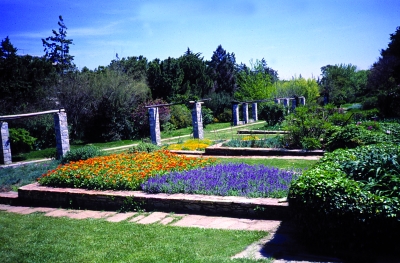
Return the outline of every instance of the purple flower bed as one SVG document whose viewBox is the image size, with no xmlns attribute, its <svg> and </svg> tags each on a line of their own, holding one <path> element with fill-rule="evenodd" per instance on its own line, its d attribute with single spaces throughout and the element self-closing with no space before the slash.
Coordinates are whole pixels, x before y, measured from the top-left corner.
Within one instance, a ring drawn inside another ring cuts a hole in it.
<svg viewBox="0 0 400 263">
<path fill-rule="evenodd" d="M 278 198 L 287 196 L 288 189 L 291 181 L 299 176 L 299 171 L 289 170 L 284 170 L 272 167 L 261 165 L 234 164 L 220 164 L 183 172 L 174 172 L 160 176 L 149 178 L 146 182 L 142 184 L 142 190 L 149 193 L 178 193 L 232 196 L 263 197 L 271 197 Z"/>
</svg>

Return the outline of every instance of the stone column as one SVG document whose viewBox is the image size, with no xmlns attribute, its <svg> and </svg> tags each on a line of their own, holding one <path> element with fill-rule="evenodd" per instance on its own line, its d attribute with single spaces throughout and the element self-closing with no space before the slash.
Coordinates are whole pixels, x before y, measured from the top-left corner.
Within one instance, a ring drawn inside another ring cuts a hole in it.
<svg viewBox="0 0 400 263">
<path fill-rule="evenodd" d="M 201 102 L 197 102 L 195 103 L 194 103 L 192 111 L 192 119 L 193 133 L 193 137 L 197 139 L 204 139 L 203 124 L 202 119 Z"/>
<path fill-rule="evenodd" d="M 235 126 L 239 125 L 239 105 L 237 104 L 232 104 L 232 112 L 233 126 Z"/>
<path fill-rule="evenodd" d="M 299 97 L 300 103 L 301 105 L 305 105 L 305 97 L 301 96 L 303 97 Z"/>
<path fill-rule="evenodd" d="M 65 155 L 70 149 L 69 138 L 68 128 L 67 117 L 66 112 L 61 111 L 55 114 L 54 115 L 55 130 L 56 140 L 56 158 L 59 159 Z"/>
<path fill-rule="evenodd" d="M 248 110 L 248 103 L 243 103 L 242 105 L 243 119 L 244 119 L 243 123 L 245 124 L 249 123 Z"/>
<path fill-rule="evenodd" d="M 151 142 L 156 145 L 161 145 L 160 127 L 159 118 L 159 112 L 157 107 L 151 107 L 153 108 L 148 108 L 149 118 L 150 130 L 151 138 Z"/>
<path fill-rule="evenodd" d="M 280 99 L 275 99 L 275 103 L 280 104 Z"/>
<path fill-rule="evenodd" d="M 0 138 L 1 142 L 0 149 L 0 164 L 11 164 L 12 162 L 11 150 L 10 141 L 9 135 L 8 124 L 7 122 L 0 122 L 1 127 L 0 128 Z"/>
<path fill-rule="evenodd" d="M 296 99 L 292 99 L 292 110 L 294 113 L 296 106 L 297 108 L 297 103 Z"/>
<path fill-rule="evenodd" d="M 255 122 L 258 121 L 258 114 L 257 107 L 257 103 L 252 103 L 252 116 Z"/>
<path fill-rule="evenodd" d="M 283 101 L 284 108 L 285 107 L 289 107 L 289 99 L 288 98 L 284 98 Z"/>
</svg>

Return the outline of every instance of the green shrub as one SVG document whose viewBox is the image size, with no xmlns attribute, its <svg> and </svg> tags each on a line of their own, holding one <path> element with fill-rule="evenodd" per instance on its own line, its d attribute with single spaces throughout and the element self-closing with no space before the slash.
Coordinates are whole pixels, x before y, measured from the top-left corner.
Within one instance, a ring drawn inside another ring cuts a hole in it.
<svg viewBox="0 0 400 263">
<path fill-rule="evenodd" d="M 272 102 L 267 102 L 269 103 L 264 103 L 260 105 L 260 108 L 259 119 L 265 120 L 269 126 L 274 126 L 282 122 L 287 112 L 283 105 Z"/>
<path fill-rule="evenodd" d="M 389 144 L 379 144 L 359 147 L 347 150 L 340 149 L 326 155 L 311 169 L 304 172 L 298 179 L 293 181 L 290 188 L 288 197 L 291 210 L 303 237 L 315 246 L 329 250 L 343 253 L 380 248 L 388 248 L 393 244 L 398 244 L 400 231 L 399 219 L 400 215 L 400 165 L 400 146 Z"/>
<path fill-rule="evenodd" d="M 211 109 L 204 107 L 202 107 L 202 115 L 203 127 L 205 128 L 207 124 L 212 124 L 214 121 L 213 113 Z"/>
<path fill-rule="evenodd" d="M 103 152 L 97 147 L 90 145 L 79 148 L 71 150 L 66 153 L 62 158 L 61 162 L 64 164 L 74 161 L 84 160 L 98 156 L 102 156 Z"/>
<path fill-rule="evenodd" d="M 232 109 L 229 109 L 225 108 L 223 112 L 218 115 L 217 118 L 219 122 L 232 122 Z"/>
<path fill-rule="evenodd" d="M 169 122 L 173 124 L 175 128 L 179 129 L 181 128 L 185 128 L 192 125 L 192 121 L 191 112 L 185 105 L 174 105 L 170 107 L 170 113 L 171 117 L 169 121 Z"/>
<path fill-rule="evenodd" d="M 156 151 L 161 149 L 162 147 L 155 145 L 151 143 L 143 142 L 141 142 L 136 145 L 137 146 L 131 147 L 128 151 L 129 153 L 144 152 L 148 152 L 148 153 Z"/>
<path fill-rule="evenodd" d="M 279 135 L 274 137 L 269 137 L 265 139 L 259 140 L 240 140 L 234 139 L 236 140 L 231 140 L 223 144 L 224 147 L 241 147 L 262 148 L 283 148 L 282 139 Z"/>
<path fill-rule="evenodd" d="M 16 154 L 29 152 L 32 150 L 36 140 L 36 138 L 32 137 L 28 131 L 24 129 L 20 128 L 10 128 L 9 131 L 9 135 L 11 146 L 11 150 L 13 154 Z"/>
<path fill-rule="evenodd" d="M 325 149 L 328 151 L 332 151 L 341 148 L 354 148 L 358 146 L 380 143 L 392 141 L 392 138 L 385 132 L 381 130 L 378 124 L 375 125 L 374 122 L 366 123 L 366 127 L 360 123 L 356 124 L 352 124 L 341 127 L 330 128 L 327 132 Z M 374 130 L 378 128 L 378 131 Z"/>
<path fill-rule="evenodd" d="M 301 140 L 302 149 L 309 150 L 313 150 L 322 148 L 321 147 L 321 143 L 319 139 L 315 138 L 310 138 L 306 137 Z"/>
</svg>

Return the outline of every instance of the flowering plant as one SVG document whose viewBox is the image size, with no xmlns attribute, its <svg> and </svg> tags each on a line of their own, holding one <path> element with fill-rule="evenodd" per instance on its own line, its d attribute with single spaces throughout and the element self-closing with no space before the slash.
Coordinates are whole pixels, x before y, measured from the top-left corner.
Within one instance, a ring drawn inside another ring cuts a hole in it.
<svg viewBox="0 0 400 263">
<path fill-rule="evenodd" d="M 177 155 L 165 150 L 161 150 L 150 153 L 144 152 L 135 153 L 131 154 L 127 153 L 123 153 L 106 156 L 97 157 L 86 160 L 82 160 L 58 166 L 55 170 L 51 170 L 44 174 L 38 180 L 41 185 L 63 187 L 83 188 L 103 190 L 107 189 L 116 190 L 140 190 L 140 184 L 150 177 L 157 175 L 161 175 L 173 171 L 181 171 L 193 169 L 206 166 L 214 163 L 216 159 L 202 158 L 196 158 Z"/>
</svg>

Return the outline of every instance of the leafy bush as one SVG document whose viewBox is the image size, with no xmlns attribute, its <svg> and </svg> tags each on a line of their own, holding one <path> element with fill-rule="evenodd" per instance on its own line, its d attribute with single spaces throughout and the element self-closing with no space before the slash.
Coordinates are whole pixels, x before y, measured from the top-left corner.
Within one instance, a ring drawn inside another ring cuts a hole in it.
<svg viewBox="0 0 400 263">
<path fill-rule="evenodd" d="M 225 108 L 222 113 L 221 113 L 218 115 L 217 116 L 218 121 L 221 122 L 232 122 L 232 109 Z"/>
<path fill-rule="evenodd" d="M 71 150 L 66 153 L 62 158 L 61 162 L 64 164 L 75 161 L 84 160 L 86 160 L 90 158 L 103 155 L 103 152 L 97 147 L 90 145 L 79 148 Z"/>
<path fill-rule="evenodd" d="M 286 115 L 286 110 L 284 106 L 283 105 L 272 102 L 267 102 L 269 103 L 264 103 L 260 105 L 261 109 L 260 108 L 259 119 L 265 120 L 269 126 L 274 126 L 277 124 L 281 123 Z"/>
<path fill-rule="evenodd" d="M 315 138 L 308 138 L 306 137 L 301 140 L 302 149 L 309 150 L 313 150 L 322 148 L 321 147 L 321 143 L 319 139 Z"/>
<path fill-rule="evenodd" d="M 20 128 L 10 128 L 9 131 L 9 135 L 11 146 L 11 150 L 13 154 L 16 154 L 28 152 L 32 150 L 33 150 L 34 145 L 36 140 L 36 138 L 32 137 L 28 131 L 24 129 Z"/>
<path fill-rule="evenodd" d="M 283 148 L 282 139 L 279 135 L 274 137 L 269 137 L 264 139 L 258 140 L 231 140 L 223 144 L 224 147 L 241 147 L 262 148 Z"/>
<path fill-rule="evenodd" d="M 203 127 L 206 127 L 206 125 L 211 124 L 214 122 L 214 119 L 212 110 L 208 108 L 204 107 L 202 107 L 202 115 Z"/>
<path fill-rule="evenodd" d="M 338 127 L 332 128 L 327 132 L 325 149 L 329 151 L 335 150 L 339 148 L 354 148 L 358 146 L 365 145 L 380 143 L 388 141 L 391 141 L 389 134 L 380 130 L 379 126 L 374 126 L 373 122 L 367 123 L 367 127 L 359 124 L 353 124 L 347 125 L 343 127 Z M 374 131 L 374 129 L 379 129 L 379 131 Z"/>
<path fill-rule="evenodd" d="M 303 138 L 313 138 L 314 146 L 316 146 L 316 142 L 323 138 L 325 133 L 333 125 L 328 121 L 328 117 L 334 113 L 331 106 L 328 106 L 323 108 L 319 108 L 315 105 L 307 105 L 309 106 L 298 107 L 294 113 L 287 116 L 283 124 L 283 129 L 289 132 L 283 136 L 283 140 L 287 148 L 302 148 L 304 143 Z M 306 139 L 310 142 L 310 139 Z"/>
<path fill-rule="evenodd" d="M 192 120 L 191 111 L 184 105 L 174 105 L 170 107 L 170 117 L 171 115 L 169 122 L 173 124 L 177 129 L 184 128 L 185 128 L 192 125 Z"/>
<path fill-rule="evenodd" d="M 327 153 L 313 168 L 303 173 L 297 180 L 293 181 L 289 191 L 289 204 L 303 236 L 310 242 L 315 241 L 313 245 L 326 248 L 331 251 L 353 252 L 359 249 L 375 249 L 381 245 L 390 247 L 391 244 L 398 244 L 400 231 L 399 219 L 400 215 L 400 195 L 398 190 L 400 186 L 400 146 L 389 144 L 379 144 L 359 147 L 347 150 L 339 149 L 331 153 Z"/>
<path fill-rule="evenodd" d="M 131 153 L 146 152 L 148 153 L 156 151 L 161 149 L 161 147 L 157 145 L 150 143 L 145 142 L 141 142 L 136 145 L 137 146 L 131 147 L 128 151 L 128 153 L 133 154 Z"/>
</svg>

